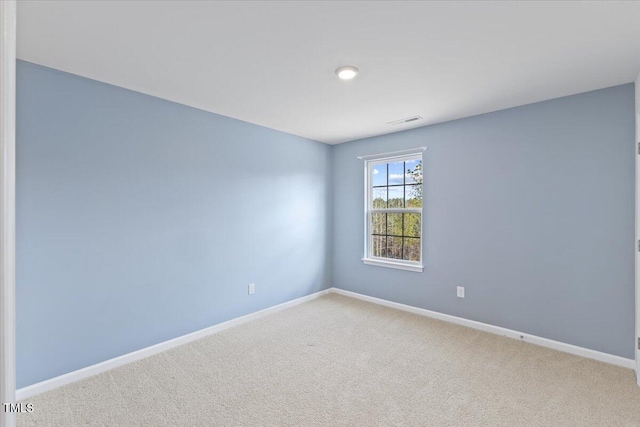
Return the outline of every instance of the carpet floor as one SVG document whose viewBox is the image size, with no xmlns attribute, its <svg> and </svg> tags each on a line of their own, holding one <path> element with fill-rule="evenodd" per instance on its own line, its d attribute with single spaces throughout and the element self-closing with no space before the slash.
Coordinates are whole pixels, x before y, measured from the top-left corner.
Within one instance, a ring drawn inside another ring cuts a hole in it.
<svg viewBox="0 0 640 427">
<path fill-rule="evenodd" d="M 640 426 L 640 388 L 636 385 L 633 371 L 491 334 L 333 294 L 328 295 L 128 365 L 29 399 L 35 412 L 18 414 L 18 426 L 316 426 Z"/>
</svg>

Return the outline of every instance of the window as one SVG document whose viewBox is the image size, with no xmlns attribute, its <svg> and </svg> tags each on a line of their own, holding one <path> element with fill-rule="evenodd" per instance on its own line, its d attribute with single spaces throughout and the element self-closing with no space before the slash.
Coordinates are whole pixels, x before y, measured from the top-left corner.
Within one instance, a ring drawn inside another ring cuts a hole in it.
<svg viewBox="0 0 640 427">
<path fill-rule="evenodd" d="M 365 251 L 363 263 L 422 272 L 422 226 L 423 182 L 422 153 L 402 156 L 365 161 L 366 183 L 366 220 Z"/>
</svg>

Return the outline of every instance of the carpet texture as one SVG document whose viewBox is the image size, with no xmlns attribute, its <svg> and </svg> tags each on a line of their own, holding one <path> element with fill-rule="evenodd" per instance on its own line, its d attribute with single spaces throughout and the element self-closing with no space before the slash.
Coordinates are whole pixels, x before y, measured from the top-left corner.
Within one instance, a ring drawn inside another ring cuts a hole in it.
<svg viewBox="0 0 640 427">
<path fill-rule="evenodd" d="M 328 295 L 151 357 L 29 399 L 36 410 L 18 415 L 19 426 L 338 426 L 640 426 L 640 391 L 630 370 L 334 294 Z"/>
</svg>

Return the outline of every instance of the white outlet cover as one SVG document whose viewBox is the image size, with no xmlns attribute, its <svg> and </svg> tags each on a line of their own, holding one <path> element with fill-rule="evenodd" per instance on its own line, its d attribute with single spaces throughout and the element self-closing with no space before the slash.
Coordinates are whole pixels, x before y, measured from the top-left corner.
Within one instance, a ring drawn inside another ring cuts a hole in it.
<svg viewBox="0 0 640 427">
<path fill-rule="evenodd" d="M 250 295 L 255 293 L 255 283 L 252 283 L 248 285 L 248 294 Z"/>
<path fill-rule="evenodd" d="M 466 297 L 465 296 L 465 288 L 460 286 L 458 286 L 457 289 L 457 297 L 462 298 Z"/>
</svg>

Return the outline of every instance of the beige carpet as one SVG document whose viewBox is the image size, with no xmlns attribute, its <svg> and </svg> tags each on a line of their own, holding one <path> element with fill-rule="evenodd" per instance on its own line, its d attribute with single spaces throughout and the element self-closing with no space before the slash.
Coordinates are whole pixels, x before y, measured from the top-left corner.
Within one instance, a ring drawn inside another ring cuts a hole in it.
<svg viewBox="0 0 640 427">
<path fill-rule="evenodd" d="M 30 399 L 36 411 L 18 415 L 18 426 L 245 426 L 640 426 L 640 392 L 632 371 L 478 331 L 379 306 L 334 294 L 329 295 L 129 365 Z"/>
</svg>

